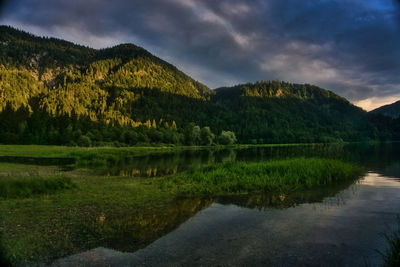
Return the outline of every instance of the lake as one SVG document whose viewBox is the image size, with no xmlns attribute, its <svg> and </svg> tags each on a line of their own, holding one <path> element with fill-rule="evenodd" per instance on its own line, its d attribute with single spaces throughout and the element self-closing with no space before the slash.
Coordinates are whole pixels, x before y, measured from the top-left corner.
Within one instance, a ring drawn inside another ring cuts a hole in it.
<svg viewBox="0 0 400 267">
<path fill-rule="evenodd" d="M 138 211 L 105 212 L 101 206 L 92 207 L 92 214 L 79 223 L 72 221 L 68 227 L 74 228 L 73 235 L 80 235 L 74 249 L 56 254 L 64 256 L 52 263 L 56 266 L 66 266 L 79 264 L 87 266 L 109 265 L 116 266 L 136 265 L 157 266 L 243 265 L 308 266 L 353 266 L 378 265 L 383 261 L 378 251 L 384 251 L 388 244 L 383 235 L 396 229 L 400 210 L 400 145 L 395 143 L 376 145 L 328 145 L 257 147 L 238 149 L 208 149 L 180 151 L 126 159 L 122 154 L 118 160 L 105 166 L 84 171 L 85 175 L 120 177 L 143 180 L 162 179 L 163 175 L 175 174 L 191 168 L 197 168 L 217 162 L 248 161 L 261 161 L 297 157 L 318 157 L 339 159 L 366 167 L 366 172 L 360 179 L 323 188 L 287 195 L 241 195 L 233 197 L 175 199 L 149 210 Z M 61 166 L 56 172 L 75 172 Z M 35 165 L 35 161 L 30 158 L 30 164 Z"/>
</svg>

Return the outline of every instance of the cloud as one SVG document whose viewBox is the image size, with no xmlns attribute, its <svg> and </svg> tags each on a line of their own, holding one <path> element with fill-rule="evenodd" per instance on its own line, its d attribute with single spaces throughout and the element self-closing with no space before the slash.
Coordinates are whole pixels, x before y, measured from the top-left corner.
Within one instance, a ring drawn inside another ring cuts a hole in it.
<svg viewBox="0 0 400 267">
<path fill-rule="evenodd" d="M 259 0 L 117 0 L 113 1 L 101 0 L 65 0 L 14 0 L 5 6 L 1 23 L 9 24 L 41 34 L 52 35 L 96 47 L 110 46 L 122 42 L 132 42 L 143 47 L 180 68 L 195 78 L 212 87 L 216 87 L 257 80 L 278 79 L 302 83 L 312 83 L 331 90 L 358 103 L 361 101 L 392 100 L 400 94 L 400 12 L 398 1 L 390 0 L 271 0 L 267 1 Z"/>
<path fill-rule="evenodd" d="M 369 111 L 388 104 L 393 103 L 399 100 L 400 98 L 400 94 L 395 95 L 386 97 L 373 97 L 358 101 L 357 100 L 354 104 L 361 107 L 366 110 Z"/>
<path fill-rule="evenodd" d="M 0 0 L 0 16 L 1 16 L 3 9 L 5 6 L 7 1 L 5 0 Z"/>
</svg>

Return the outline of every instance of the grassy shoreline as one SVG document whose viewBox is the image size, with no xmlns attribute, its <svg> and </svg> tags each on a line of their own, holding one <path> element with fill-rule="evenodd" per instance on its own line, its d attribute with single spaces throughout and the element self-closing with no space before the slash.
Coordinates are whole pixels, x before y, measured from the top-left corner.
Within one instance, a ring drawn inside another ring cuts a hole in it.
<svg viewBox="0 0 400 267">
<path fill-rule="evenodd" d="M 234 149 L 236 150 L 252 148 L 272 147 L 321 146 L 325 144 L 319 144 L 307 143 L 305 144 L 281 144 L 259 145 L 228 145 L 224 146 L 220 145 L 206 146 L 160 146 L 138 147 L 88 147 L 90 148 L 82 147 L 54 146 L 40 145 L 0 145 L 0 162 L 8 157 L 15 157 L 22 161 L 25 158 L 27 162 L 34 162 L 44 160 L 50 161 L 55 158 L 61 162 L 63 159 L 72 160 L 75 167 L 87 167 L 112 165 L 122 160 L 129 162 L 136 158 L 151 155 L 189 151 L 202 151 L 206 150 L 217 151 L 227 149 Z"/>
<path fill-rule="evenodd" d="M 225 145 L 201 146 L 175 146 L 171 145 L 159 146 L 143 146 L 121 147 L 78 147 L 64 146 L 42 145 L 0 145 L 0 156 L 20 156 L 43 157 L 71 157 L 79 155 L 81 153 L 89 153 L 93 152 L 97 153 L 109 153 L 114 152 L 131 154 L 136 156 L 140 156 L 155 153 L 171 152 L 175 151 L 190 150 L 217 149 L 242 149 L 256 147 L 277 147 L 300 146 L 305 146 L 324 145 L 324 143 L 295 143 L 293 144 L 261 144 L 257 145 L 247 144 Z"/>
<path fill-rule="evenodd" d="M 329 159 L 309 158 L 294 158 L 296 159 L 275 160 L 264 162 L 255 162 L 249 163 L 243 162 L 221 163 L 192 170 L 165 178 L 161 182 L 161 189 L 174 192 L 176 195 L 191 196 L 215 196 L 231 194 L 256 193 L 289 193 L 297 191 L 310 189 L 314 187 L 324 186 L 340 182 L 360 176 L 364 170 L 360 167 L 336 160 Z"/>
<path fill-rule="evenodd" d="M 4 197 L 0 199 L 0 223 L 3 234 L 3 245 L 8 255 L 14 255 L 7 260 L 14 264 L 24 265 L 41 262 L 50 263 L 55 259 L 100 246 L 108 246 L 124 250 L 120 240 L 124 240 L 128 237 L 135 241 L 128 250 L 140 248 L 169 231 L 212 202 L 206 200 L 213 196 L 234 195 L 254 193 L 272 193 L 278 196 L 276 201 L 284 203 L 290 200 L 291 193 L 314 188 L 328 188 L 332 185 L 344 181 L 356 180 L 362 171 L 359 167 L 334 160 L 307 158 L 301 158 L 255 163 L 240 162 L 225 164 L 216 164 L 172 175 L 147 179 L 113 176 L 113 177 L 82 175 L 73 171 L 69 177 L 75 188 L 55 188 L 54 192 L 45 191 L 38 194 L 24 195 L 16 192 L 17 197 Z M 0 179 L 19 179 L 14 177 L 0 177 Z M 52 179 L 52 175 L 45 178 Z M 172 204 L 179 200 L 179 204 Z"/>
</svg>

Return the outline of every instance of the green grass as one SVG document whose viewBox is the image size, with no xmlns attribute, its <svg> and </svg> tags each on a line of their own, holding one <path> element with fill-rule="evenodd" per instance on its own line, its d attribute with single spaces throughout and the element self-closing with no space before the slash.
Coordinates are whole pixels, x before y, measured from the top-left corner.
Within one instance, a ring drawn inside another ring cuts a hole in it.
<svg viewBox="0 0 400 267">
<path fill-rule="evenodd" d="M 198 169 L 193 170 L 170 177 L 162 181 L 160 186 L 165 190 L 172 191 L 179 195 L 194 196 L 202 195 L 211 196 L 242 193 L 253 193 L 257 192 L 270 193 L 288 193 L 300 190 L 304 190 L 316 187 L 324 186 L 355 178 L 362 174 L 363 170 L 353 165 L 336 160 L 312 158 L 299 158 L 293 159 L 281 160 L 257 163 L 236 162 L 221 164 L 216 164 Z"/>
<path fill-rule="evenodd" d="M 0 224 L 3 229 L 3 243 L 8 255 L 12 255 L 8 260 L 15 265 L 31 265 L 37 263 L 50 263 L 55 259 L 100 246 L 106 246 L 113 247 L 112 237 L 131 235 L 131 246 L 137 249 L 148 244 L 148 240 L 152 240 L 163 235 L 165 230 L 174 218 L 182 213 L 180 206 L 166 215 L 167 206 L 174 200 L 174 196 L 169 192 L 163 192 L 154 184 L 148 181 L 136 178 L 93 176 L 79 176 L 73 173 L 70 178 L 77 188 L 73 190 L 61 190 L 54 194 L 36 195 L 25 198 L 11 198 L 0 201 L 0 213 L 1 217 Z M 182 219 L 176 218 L 178 225 L 191 216 Z M 103 216 L 107 219 L 103 223 L 98 219 Z M 193 210 L 189 206 L 188 211 Z"/>
<path fill-rule="evenodd" d="M 54 193 L 61 190 L 68 189 L 75 187 L 70 178 L 64 177 L 54 177 L 50 178 L 34 177 L 14 177 L 10 178 L 0 178 L 0 198 L 8 199 L 9 198 L 24 198 L 34 196 L 32 195 L 49 194 Z"/>
<path fill-rule="evenodd" d="M 261 147 L 294 146 L 315 145 L 319 145 L 310 143 L 300 144 L 274 144 L 252 145 L 242 144 L 222 146 L 223 145 L 211 146 L 171 146 L 167 145 L 163 146 L 149 146 L 141 147 L 137 146 L 133 147 L 87 147 L 56 146 L 52 145 L 0 145 L 0 156 L 6 155 L 9 156 L 21 156 L 44 157 L 68 157 L 75 154 L 77 155 L 94 152 L 95 153 L 105 153 L 116 152 L 131 153 L 138 156 L 156 152 L 167 152 L 181 150 L 191 150 L 217 148 L 240 148 Z"/>
<path fill-rule="evenodd" d="M 257 163 L 242 163 L 218 164 L 169 176 L 147 179 L 113 176 L 115 177 L 95 176 L 75 170 L 65 174 L 76 187 L 72 190 L 52 189 L 43 194 L 31 189 L 37 181 L 46 181 L 58 178 L 46 177 L 0 177 L 0 181 L 9 187 L 5 194 L 7 198 L 0 199 L 0 224 L 3 235 L 3 244 L 11 263 L 18 265 L 26 265 L 38 263 L 50 263 L 55 259 L 101 246 L 124 251 L 133 251 L 147 245 L 172 230 L 200 210 L 208 206 L 215 200 L 212 196 L 237 195 L 248 193 L 278 193 L 276 203 L 295 202 L 288 194 L 311 188 L 333 188 L 332 184 L 343 181 L 354 181 L 360 173 L 360 168 L 339 161 L 313 158 L 301 158 Z M 303 202 L 316 199 L 311 194 L 300 197 Z M 282 191 L 286 194 L 286 198 L 281 198 Z M 2 185 L 0 182 L 0 190 L 4 190 Z M 191 197 L 182 199 L 182 195 Z"/>
<path fill-rule="evenodd" d="M 43 177 L 54 176 L 59 175 L 61 171 L 59 166 L 42 166 L 30 164 L 12 163 L 4 162 L 0 162 L 0 180 L 6 177 L 21 177 L 32 176 L 39 177 L 37 176 Z"/>
<path fill-rule="evenodd" d="M 168 146 L 160 147 L 125 147 L 121 148 L 111 147 L 91 147 L 87 148 L 83 147 L 55 146 L 45 145 L 0 145 L 0 156 L 20 156 L 43 157 L 72 157 L 79 158 L 84 155 L 99 154 L 110 154 L 114 153 L 121 154 L 126 154 L 139 156 L 144 155 L 155 152 L 166 152 L 176 150 L 177 148 Z"/>
</svg>

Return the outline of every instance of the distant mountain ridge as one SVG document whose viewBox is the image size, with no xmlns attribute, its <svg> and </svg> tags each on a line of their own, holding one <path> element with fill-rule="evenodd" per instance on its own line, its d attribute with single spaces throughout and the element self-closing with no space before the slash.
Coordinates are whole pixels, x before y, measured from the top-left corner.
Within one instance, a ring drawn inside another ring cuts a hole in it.
<svg viewBox="0 0 400 267">
<path fill-rule="evenodd" d="M 400 100 L 391 104 L 385 105 L 371 111 L 369 111 L 373 114 L 379 114 L 390 117 L 394 119 L 396 119 L 400 118 Z"/>
<path fill-rule="evenodd" d="M 374 117 L 333 92 L 308 84 L 295 84 L 279 81 L 263 81 L 212 90 L 182 72 L 172 65 L 153 55 L 144 49 L 132 44 L 124 44 L 98 50 L 57 39 L 40 37 L 6 26 L 0 26 L 0 143 L 68 144 L 101 145 L 113 143 L 131 145 L 142 143 L 206 144 L 213 142 L 214 138 L 209 128 L 199 132 L 195 125 L 202 127 L 209 126 L 216 135 L 228 130 L 235 132 L 240 143 L 328 142 L 393 139 L 393 131 L 387 123 L 381 125 Z"/>
</svg>

